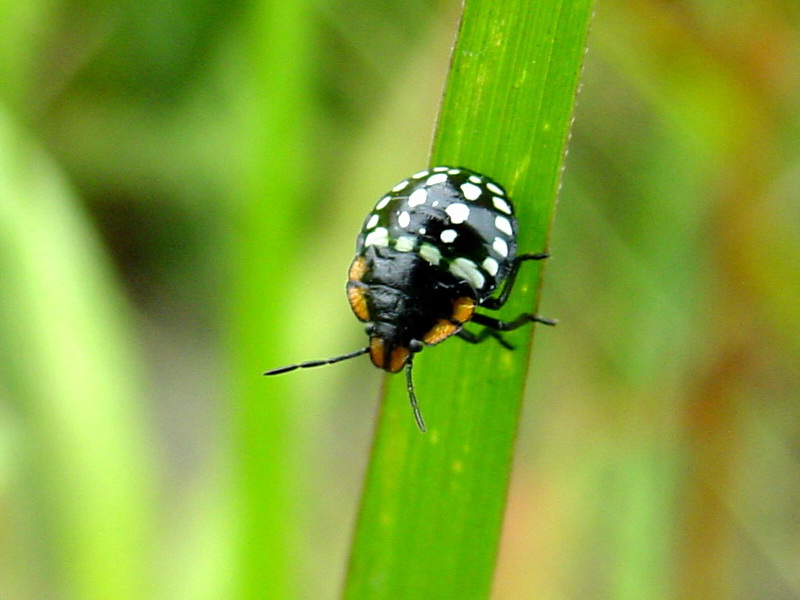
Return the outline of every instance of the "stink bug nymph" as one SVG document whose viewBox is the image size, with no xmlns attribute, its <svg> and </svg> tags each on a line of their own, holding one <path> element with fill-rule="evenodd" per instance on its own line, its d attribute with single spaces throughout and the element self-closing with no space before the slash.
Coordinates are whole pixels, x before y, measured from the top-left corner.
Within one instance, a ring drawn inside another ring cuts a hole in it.
<svg viewBox="0 0 800 600">
<path fill-rule="evenodd" d="M 439 166 L 415 174 L 399 183 L 380 199 L 366 218 L 357 240 L 355 257 L 350 267 L 346 289 L 350 305 L 357 318 L 364 323 L 369 342 L 366 347 L 337 357 L 300 363 L 266 371 L 265 376 L 338 362 L 369 353 L 373 365 L 393 374 L 405 368 L 408 395 L 418 427 L 424 433 L 425 427 L 417 402 L 412 377 L 413 356 L 425 347 L 435 345 L 454 335 L 474 345 L 491 336 L 506 348 L 513 348 L 500 334 L 531 322 L 553 325 L 554 321 L 526 313 L 509 322 L 476 312 L 477 307 L 495 311 L 503 306 L 511 293 L 520 266 L 524 261 L 546 259 L 547 253 L 517 255 L 517 224 L 512 203 L 501 186 L 489 178 L 464 168 Z M 484 328 L 477 334 L 463 328 L 470 320 Z M 491 296 L 502 283 L 498 296 Z"/>
</svg>

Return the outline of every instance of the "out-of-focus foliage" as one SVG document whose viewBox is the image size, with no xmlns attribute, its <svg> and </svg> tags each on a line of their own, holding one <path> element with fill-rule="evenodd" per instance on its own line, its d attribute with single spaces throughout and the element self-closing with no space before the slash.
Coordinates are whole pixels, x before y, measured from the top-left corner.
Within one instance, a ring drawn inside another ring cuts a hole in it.
<svg viewBox="0 0 800 600">
<path fill-rule="evenodd" d="M 283 27 L 277 3 L 0 1 L 0 5 L 0 466 L 0 598 L 14 600 L 41 598 L 219 598 L 247 588 L 245 562 L 248 547 L 273 554 L 296 597 L 333 598 L 338 594 L 377 398 L 380 377 L 364 360 L 291 377 L 281 384 L 295 403 L 264 395 L 262 420 L 274 415 L 285 433 L 269 467 L 280 481 L 261 483 L 257 468 L 242 468 L 241 427 L 241 407 L 231 381 L 237 336 L 231 334 L 231 283 L 242 270 L 264 266 L 267 355 L 249 358 L 255 364 L 323 357 L 357 347 L 363 335 L 342 298 L 344 276 L 362 214 L 388 185 L 425 164 L 459 7 L 446 2 L 309 2 L 302 27 Z M 542 313 L 560 318 L 559 328 L 536 337 L 529 395 L 494 594 L 495 598 L 753 598 L 779 600 L 800 597 L 800 458 L 800 222 L 795 191 L 799 186 L 800 9 L 792 2 L 765 0 L 671 2 L 610 0 L 597 5 L 543 293 Z M 233 241 L 239 210 L 257 188 L 277 213 L 263 234 L 288 240 L 279 256 L 251 256 Z M 270 75 L 298 68 L 304 105 L 272 109 L 302 115 L 296 128 L 258 147 L 261 101 L 284 82 Z M 237 534 L 246 500 L 273 492 L 289 507 L 258 546 L 243 544 Z M 250 178 L 269 144 L 302 157 L 294 186 Z M 299 51 L 265 51 L 271 38 L 291 31 Z M 289 215 L 277 208 L 300 188 Z M 111 577 L 109 563 L 125 567 Z"/>
</svg>

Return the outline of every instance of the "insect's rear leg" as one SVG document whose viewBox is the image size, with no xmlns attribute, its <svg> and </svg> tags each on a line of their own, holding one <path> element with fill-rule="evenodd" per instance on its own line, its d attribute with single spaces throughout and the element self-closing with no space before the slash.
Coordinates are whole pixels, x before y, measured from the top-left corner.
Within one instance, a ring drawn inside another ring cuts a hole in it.
<svg viewBox="0 0 800 600">
<path fill-rule="evenodd" d="M 491 297 L 487 298 L 480 303 L 481 306 L 491 310 L 497 310 L 505 304 L 514 286 L 517 275 L 520 267 L 523 262 L 533 260 L 541 260 L 549 257 L 549 253 L 540 253 L 536 254 L 523 254 L 516 257 L 513 262 L 505 283 L 500 293 L 497 297 Z"/>
</svg>

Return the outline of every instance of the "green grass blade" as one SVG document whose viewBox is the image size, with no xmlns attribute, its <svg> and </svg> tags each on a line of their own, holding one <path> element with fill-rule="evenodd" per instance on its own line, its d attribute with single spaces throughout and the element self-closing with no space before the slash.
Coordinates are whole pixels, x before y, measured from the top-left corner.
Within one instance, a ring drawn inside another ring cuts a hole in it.
<svg viewBox="0 0 800 600">
<path fill-rule="evenodd" d="M 150 596 L 152 574 L 149 554 L 153 541 L 153 478 L 150 447 L 139 410 L 142 397 L 127 321 L 127 309 L 89 223 L 50 158 L 0 108 L 0 302 L 0 403 L 15 435 L 2 441 L 12 447 L 17 481 L 24 496 L 5 503 L 11 518 L 30 518 L 30 533 L 10 528 L 12 559 L 29 578 L 43 586 L 42 597 L 136 600 Z M 42 544 L 48 550 L 46 557 L 26 553 Z"/>
<path fill-rule="evenodd" d="M 240 192 L 233 214 L 234 233 L 230 346 L 233 362 L 235 485 L 237 532 L 233 585 L 235 598 L 281 599 L 296 597 L 292 557 L 296 540 L 289 466 L 296 451 L 289 426 L 291 405 L 287 398 L 284 378 L 268 382 L 260 374 L 280 361 L 279 349 L 288 344 L 287 333 L 279 322 L 284 319 L 287 294 L 284 284 L 294 271 L 291 257 L 286 255 L 296 239 L 297 224 L 308 200 L 308 153 L 304 125 L 310 122 L 311 4 L 305 0 L 294 2 L 272 0 L 252 5 L 245 69 L 249 76 L 242 108 L 241 130 L 245 161 Z"/>
<path fill-rule="evenodd" d="M 519 348 L 511 353 L 490 342 L 478 347 L 452 342 L 420 354 L 415 364 L 416 389 L 429 430 L 425 435 L 415 430 L 402 377 L 390 378 L 375 443 L 354 542 L 344 596 L 351 600 L 367 598 L 485 598 L 489 594 L 503 516 L 531 334 L 518 332 L 509 337 Z M 537 252 L 546 248 L 592 6 L 592 1 L 469 0 L 466 4 L 438 127 L 431 163 L 465 166 L 487 174 L 505 185 L 514 199 L 520 223 L 520 247 L 522 252 Z M 536 308 L 539 268 L 529 264 L 522 270 L 515 293 L 500 315 L 506 318 Z"/>
</svg>

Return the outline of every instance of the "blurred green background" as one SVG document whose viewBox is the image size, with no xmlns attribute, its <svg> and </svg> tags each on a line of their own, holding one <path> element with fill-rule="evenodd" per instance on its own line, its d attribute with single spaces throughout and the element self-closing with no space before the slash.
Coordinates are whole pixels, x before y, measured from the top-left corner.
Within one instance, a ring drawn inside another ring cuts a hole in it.
<svg viewBox="0 0 800 600">
<path fill-rule="evenodd" d="M 382 191 L 425 164 L 460 7 L 452 1 L 252 3 L 0 1 L 0 599 L 257 598 L 248 579 L 261 567 L 274 570 L 275 586 L 260 597 L 335 598 L 341 586 L 382 378 L 364 359 L 267 383 L 257 373 L 286 362 L 331 356 L 360 347 L 363 335 L 343 296 L 344 279 L 362 217 Z M 536 336 L 527 400 L 493 598 L 504 599 L 800 599 L 800 180 L 800 4 L 778 0 L 700 1 L 608 0 L 597 5 L 552 242 L 541 311 L 561 324 Z M 264 536 L 248 540 L 245 525 L 264 517 Z M 253 448 L 252 422 L 265 429 L 264 444 Z M 268 512 L 253 508 L 261 497 L 272 498 Z M 263 306 L 247 301 L 263 289 Z"/>
</svg>

